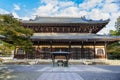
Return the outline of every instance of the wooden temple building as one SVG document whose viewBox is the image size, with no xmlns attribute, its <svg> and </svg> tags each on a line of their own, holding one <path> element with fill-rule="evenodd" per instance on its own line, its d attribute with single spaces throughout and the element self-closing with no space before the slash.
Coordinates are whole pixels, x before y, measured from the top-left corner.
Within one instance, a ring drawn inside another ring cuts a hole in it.
<svg viewBox="0 0 120 80">
<path fill-rule="evenodd" d="M 110 43 L 120 40 L 120 38 L 118 37 L 113 36 L 101 35 L 97 34 L 100 30 L 104 28 L 109 22 L 109 18 L 108 20 L 89 20 L 84 17 L 79 18 L 65 17 L 37 17 L 33 20 L 22 21 L 22 25 L 26 28 L 30 28 L 34 30 L 35 32 L 33 36 L 31 38 L 32 41 L 34 46 L 33 47 L 33 53 L 29 54 L 21 49 L 19 48 L 17 48 L 14 56 L 16 58 L 29 58 L 46 59 L 50 59 L 51 57 L 50 53 L 52 52 L 59 51 L 70 52 L 70 59 L 86 59 L 103 58 L 107 58 L 107 51 L 106 46 Z"/>
</svg>

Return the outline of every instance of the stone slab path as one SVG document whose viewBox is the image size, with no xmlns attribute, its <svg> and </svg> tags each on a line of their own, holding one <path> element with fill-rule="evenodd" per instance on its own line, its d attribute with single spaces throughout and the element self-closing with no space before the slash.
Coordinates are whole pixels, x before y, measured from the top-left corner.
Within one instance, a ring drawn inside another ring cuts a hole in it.
<svg viewBox="0 0 120 80">
<path fill-rule="evenodd" d="M 80 66 L 78 67 L 45 67 L 41 69 L 37 70 L 37 71 L 50 72 L 73 72 L 78 71 L 76 72 L 80 71 L 78 72 L 85 71 L 89 71 L 102 72 L 112 72 L 109 70 L 104 69 L 91 66 Z"/>
<path fill-rule="evenodd" d="M 84 80 L 81 76 L 76 73 L 45 73 L 41 75 L 37 80 Z"/>
<path fill-rule="evenodd" d="M 0 66 L 0 80 L 120 80 L 120 66 L 101 65 L 71 65 L 68 67 L 54 67 L 51 65 L 2 65 L 4 66 Z"/>
</svg>

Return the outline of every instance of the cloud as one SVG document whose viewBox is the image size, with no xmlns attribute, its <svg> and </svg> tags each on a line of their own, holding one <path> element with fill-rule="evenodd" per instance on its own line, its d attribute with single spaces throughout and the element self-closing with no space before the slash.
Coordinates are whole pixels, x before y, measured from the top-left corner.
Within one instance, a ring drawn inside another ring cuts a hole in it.
<svg viewBox="0 0 120 80">
<path fill-rule="evenodd" d="M 12 15 L 16 18 L 20 18 L 18 14 L 16 12 L 12 12 Z"/>
<path fill-rule="evenodd" d="M 102 11 L 105 12 L 109 13 L 112 12 L 117 12 L 119 9 L 118 5 L 115 5 L 117 4 L 110 2 L 112 3 L 105 3 L 103 6 Z"/>
<path fill-rule="evenodd" d="M 58 0 L 40 0 L 41 3 L 50 4 L 56 5 L 58 2 Z"/>
<path fill-rule="evenodd" d="M 65 7 L 74 6 L 75 4 L 75 3 L 71 1 L 67 2 L 68 1 L 64 2 L 59 2 L 58 6 L 61 7 Z"/>
<path fill-rule="evenodd" d="M 73 5 L 75 5 L 74 2 L 70 1 L 65 1 L 51 0 L 53 1 L 49 0 L 43 0 L 40 2 L 45 4 L 41 6 L 41 5 L 36 9 L 35 14 L 35 15 L 44 16 L 59 16 L 63 15 L 64 16 L 69 15 L 70 16 L 73 12 L 74 11 L 78 10 L 76 9 L 78 8 Z"/>
<path fill-rule="evenodd" d="M 0 9 L 0 14 L 10 14 L 14 16 L 16 18 L 22 18 L 20 17 L 19 16 L 15 11 L 11 12 L 9 12 L 3 9 Z"/>
<path fill-rule="evenodd" d="M 87 17 L 91 19 L 97 20 L 104 19 L 104 20 L 110 18 L 110 14 L 102 11 L 98 9 L 93 9 L 89 12 L 88 13 Z"/>
<path fill-rule="evenodd" d="M 36 15 L 40 15 L 45 16 L 50 15 L 53 11 L 53 7 L 55 7 L 51 4 L 46 4 L 48 5 L 40 6 L 36 11 Z M 54 10 L 55 10 L 55 9 L 54 8 Z"/>
<path fill-rule="evenodd" d="M 100 7 L 102 4 L 102 0 L 86 0 L 81 4 L 79 4 L 79 7 L 83 10 L 88 10 L 92 9 L 96 7 Z M 99 5 L 98 6 L 98 4 L 99 4 Z"/>
<path fill-rule="evenodd" d="M 110 16 L 111 21 L 110 21 L 106 27 L 99 32 L 99 34 L 105 34 L 109 33 L 110 30 L 114 30 L 117 29 L 113 26 L 115 26 L 115 21 L 116 23 L 117 19 L 120 15 L 120 11 L 116 12 L 118 13 L 114 12 L 111 14 L 113 16 Z"/>
<path fill-rule="evenodd" d="M 35 15 L 40 16 L 52 16 L 69 17 L 77 17 L 86 16 L 86 18 L 91 19 L 98 20 L 102 19 L 104 20 L 110 18 L 111 20 L 107 26 L 102 30 L 98 33 L 108 33 L 110 29 L 111 29 L 115 30 L 114 26 L 117 18 L 118 18 L 119 15 L 120 17 L 120 4 L 119 0 L 117 1 L 119 2 L 115 2 L 115 0 L 85 0 L 81 3 L 75 3 L 74 1 L 70 0 L 39 0 L 40 2 L 40 4 L 37 8 L 31 9 L 35 11 L 31 13 L 31 15 L 22 16 L 22 17 L 18 15 L 16 11 L 20 10 L 21 8 L 18 6 L 20 5 L 14 4 L 14 9 L 12 13 L 13 13 L 14 17 L 23 19 L 27 20 L 31 18 L 33 18 L 33 14 L 35 18 Z M 7 13 L 7 11 L 3 10 L 0 9 L 0 12 L 5 13 Z"/>
<path fill-rule="evenodd" d="M 20 10 L 20 9 L 19 5 L 15 4 L 12 6 L 14 6 L 14 10 L 16 10 L 16 11 Z"/>
<path fill-rule="evenodd" d="M 98 33 L 108 33 L 110 29 L 116 29 L 114 28 L 115 22 L 118 16 L 120 16 L 120 13 L 119 8 L 120 10 L 118 3 L 115 3 L 114 0 L 85 0 L 83 3 L 77 4 L 74 2 L 66 0 L 65 1 L 61 0 L 62 1 L 58 0 L 44 0 L 40 1 L 40 2 L 45 4 L 41 6 L 41 5 L 37 8 L 36 9 L 34 15 L 43 16 L 60 16 L 61 18 L 61 16 L 65 17 L 63 16 L 70 17 L 78 17 L 85 16 L 89 19 L 99 20 L 101 19 L 105 19 L 103 20 L 110 18 L 111 20 L 107 26 L 102 30 Z"/>
<path fill-rule="evenodd" d="M 15 17 L 14 18 L 25 20 L 34 19 L 34 16 L 30 16 L 32 15 L 28 16 L 30 15 L 26 16 L 20 16 L 16 13 L 18 12 L 13 11 L 11 14 Z"/>
<path fill-rule="evenodd" d="M 87 18 L 100 19 L 106 19 L 110 18 L 111 14 L 111 13 L 116 12 L 118 12 L 119 7 L 118 6 L 116 3 L 113 3 L 114 0 L 86 0 L 82 3 L 81 3 L 78 5 L 74 2 L 66 0 L 65 1 L 55 0 L 43 0 L 40 2 L 45 4 L 41 6 L 41 5 L 37 8 L 36 9 L 34 15 L 43 16 L 68 16 L 77 17 L 86 16 Z"/>
<path fill-rule="evenodd" d="M 9 12 L 5 10 L 0 8 L 0 14 L 8 14 Z"/>
</svg>

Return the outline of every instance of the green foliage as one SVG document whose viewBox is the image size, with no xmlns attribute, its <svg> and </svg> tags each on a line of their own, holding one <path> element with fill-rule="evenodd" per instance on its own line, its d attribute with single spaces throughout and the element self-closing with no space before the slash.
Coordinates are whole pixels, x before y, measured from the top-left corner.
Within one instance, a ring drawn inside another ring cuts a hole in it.
<svg viewBox="0 0 120 80">
<path fill-rule="evenodd" d="M 113 53 L 114 52 L 116 54 L 120 54 L 120 44 L 117 42 L 114 43 L 108 46 L 108 51 L 109 53 Z"/>
<path fill-rule="evenodd" d="M 10 55 L 12 50 L 14 49 L 14 46 L 10 44 L 3 41 L 0 41 L 2 44 L 0 46 L 0 53 L 2 53 L 2 55 Z"/>
<path fill-rule="evenodd" d="M 110 34 L 114 36 L 119 36 L 120 35 L 117 30 L 110 30 Z"/>
<path fill-rule="evenodd" d="M 115 42 L 107 46 L 107 50 L 109 58 L 112 59 L 120 59 L 120 46 L 119 42 Z"/>
<path fill-rule="evenodd" d="M 110 30 L 110 34 L 115 36 L 119 36 L 120 34 L 120 17 L 118 18 L 117 19 L 117 23 L 116 21 L 115 26 L 116 30 Z"/>
<path fill-rule="evenodd" d="M 120 59 L 120 43 L 118 42 L 114 42 L 116 43 L 113 43 L 109 45 L 108 45 L 107 49 L 108 47 L 108 52 L 110 56 L 110 58 L 115 59 Z M 117 20 L 117 22 L 115 24 L 116 30 L 110 30 L 110 34 L 114 36 L 120 36 L 120 16 Z"/>
<path fill-rule="evenodd" d="M 31 42 L 30 38 L 33 34 L 33 30 L 29 29 L 30 28 L 25 28 L 23 27 L 21 22 L 18 20 L 9 15 L 0 15 L 0 35 L 1 35 L 5 36 L 5 40 L 4 41 L 8 43 L 13 43 L 10 45 L 16 46 L 14 47 L 19 46 L 26 50 L 28 49 L 28 45 L 30 48 L 32 46 L 32 42 Z"/>
<path fill-rule="evenodd" d="M 118 32 L 119 31 L 120 33 L 120 15 L 117 19 L 117 23 L 116 21 L 115 26 Z"/>
</svg>

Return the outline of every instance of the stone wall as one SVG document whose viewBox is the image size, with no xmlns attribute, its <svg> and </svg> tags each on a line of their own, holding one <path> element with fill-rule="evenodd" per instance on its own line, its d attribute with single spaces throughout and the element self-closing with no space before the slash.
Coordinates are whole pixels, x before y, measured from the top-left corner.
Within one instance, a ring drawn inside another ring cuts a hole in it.
<svg viewBox="0 0 120 80">
<path fill-rule="evenodd" d="M 106 62 L 110 65 L 120 65 L 120 60 L 107 60 Z"/>
</svg>

